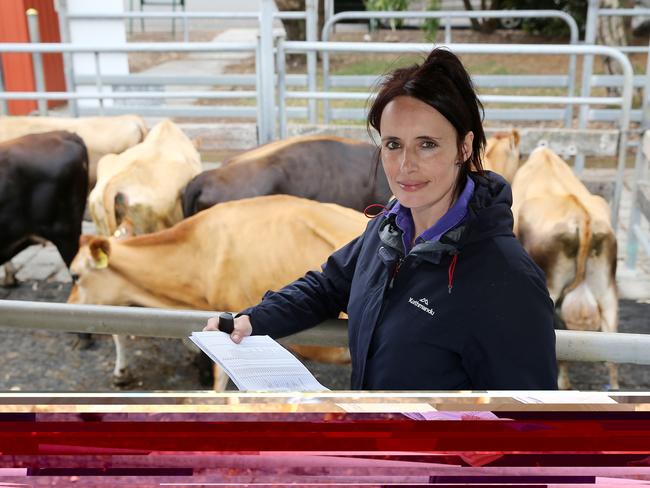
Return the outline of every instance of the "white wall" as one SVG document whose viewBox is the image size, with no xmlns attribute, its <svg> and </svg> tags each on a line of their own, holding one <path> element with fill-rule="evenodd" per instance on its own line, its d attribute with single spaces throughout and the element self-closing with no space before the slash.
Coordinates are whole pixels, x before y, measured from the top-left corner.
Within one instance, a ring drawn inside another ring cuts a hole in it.
<svg viewBox="0 0 650 488">
<path fill-rule="evenodd" d="M 117 45 L 126 43 L 126 22 L 122 20 L 71 20 L 69 24 L 70 38 L 71 43 L 85 46 L 94 45 Z M 67 0 L 67 9 L 70 14 L 117 13 L 124 13 L 123 0 L 103 0 L 99 1 L 77 0 Z M 127 53 L 102 53 L 99 57 L 99 70 L 102 75 L 124 75 L 129 73 Z M 73 65 L 75 75 L 92 75 L 96 74 L 95 62 L 93 54 L 78 53 L 73 55 Z M 79 107 L 99 107 L 99 100 L 79 100 Z M 77 92 L 96 92 L 96 86 L 77 86 Z M 113 99 L 104 99 L 104 105 L 109 106 L 113 104 Z M 110 87 L 103 87 L 103 92 L 111 92 Z"/>
</svg>

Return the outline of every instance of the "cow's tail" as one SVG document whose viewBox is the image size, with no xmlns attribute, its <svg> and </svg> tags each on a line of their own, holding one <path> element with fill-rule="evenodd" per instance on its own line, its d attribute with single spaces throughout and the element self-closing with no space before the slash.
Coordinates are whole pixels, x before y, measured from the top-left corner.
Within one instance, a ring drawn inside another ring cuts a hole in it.
<svg viewBox="0 0 650 488">
<path fill-rule="evenodd" d="M 116 211 L 115 207 L 116 187 L 115 181 L 109 181 L 104 189 L 103 197 L 102 201 L 105 214 L 106 223 L 108 235 L 112 235 L 117 229 L 117 220 L 115 212 Z"/>
<path fill-rule="evenodd" d="M 592 234 L 592 225 L 591 218 L 587 210 L 574 195 L 570 195 L 574 204 L 583 214 L 580 219 L 579 236 L 579 243 L 576 258 L 576 272 L 574 281 L 567 289 L 560 308 L 560 315 L 569 330 L 600 330 L 602 321 L 602 314 L 597 300 L 586 279 L 587 260 L 590 253 Z"/>
<path fill-rule="evenodd" d="M 136 124 L 140 132 L 140 138 L 139 142 L 143 142 L 146 137 L 148 133 L 148 129 L 145 122 L 141 117 L 137 117 Z"/>
<path fill-rule="evenodd" d="M 585 278 L 587 261 L 591 245 L 592 229 L 591 217 L 588 211 L 575 195 L 569 195 L 576 207 L 580 209 L 584 216 L 584 219 L 580 219 L 581 223 L 578 230 L 579 234 L 579 244 L 576 259 L 576 272 L 574 281 L 566 291 L 570 291 L 576 288 L 580 283 L 584 282 Z"/>
<path fill-rule="evenodd" d="M 198 200 L 201 193 L 201 185 L 197 183 L 197 180 L 195 176 L 186 186 L 182 193 L 181 198 L 183 213 L 183 218 L 187 218 L 195 214 L 199 211 L 198 206 Z"/>
</svg>

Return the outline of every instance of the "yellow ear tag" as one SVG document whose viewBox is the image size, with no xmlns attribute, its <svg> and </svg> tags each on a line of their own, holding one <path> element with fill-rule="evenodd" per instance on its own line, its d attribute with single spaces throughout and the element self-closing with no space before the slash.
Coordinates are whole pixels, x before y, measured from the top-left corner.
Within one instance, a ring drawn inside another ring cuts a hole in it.
<svg viewBox="0 0 650 488">
<path fill-rule="evenodd" d="M 97 251 L 97 257 L 95 260 L 95 265 L 96 269 L 103 269 L 108 267 L 108 256 L 103 250 L 99 249 Z"/>
</svg>

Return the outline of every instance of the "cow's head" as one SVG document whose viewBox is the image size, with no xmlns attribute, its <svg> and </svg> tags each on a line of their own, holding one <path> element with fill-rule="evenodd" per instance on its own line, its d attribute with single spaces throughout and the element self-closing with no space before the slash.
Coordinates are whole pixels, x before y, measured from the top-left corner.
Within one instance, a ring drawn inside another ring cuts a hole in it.
<svg viewBox="0 0 650 488">
<path fill-rule="evenodd" d="M 146 272 L 151 268 L 145 253 L 125 250 L 126 244 L 130 239 L 107 238 L 102 236 L 82 236 L 80 240 L 80 248 L 70 267 L 70 273 L 75 281 L 67 303 L 78 304 L 115 305 L 120 306 L 173 307 L 178 308 L 180 304 L 152 291 L 151 283 L 147 281 L 152 273 Z"/>
<path fill-rule="evenodd" d="M 97 236 L 81 235 L 79 250 L 70 267 L 70 272 L 73 279 L 73 286 L 67 303 L 82 304 L 113 304 L 109 297 L 110 288 L 107 289 L 107 281 L 112 273 L 109 269 L 109 258 L 111 250 L 110 242 L 106 237 Z"/>
<path fill-rule="evenodd" d="M 520 137 L 517 130 L 513 129 L 510 131 L 497 133 L 487 141 L 484 157 L 485 168 L 492 170 L 500 174 L 510 182 L 512 182 L 515 174 L 520 164 L 520 153 L 519 149 Z"/>
</svg>

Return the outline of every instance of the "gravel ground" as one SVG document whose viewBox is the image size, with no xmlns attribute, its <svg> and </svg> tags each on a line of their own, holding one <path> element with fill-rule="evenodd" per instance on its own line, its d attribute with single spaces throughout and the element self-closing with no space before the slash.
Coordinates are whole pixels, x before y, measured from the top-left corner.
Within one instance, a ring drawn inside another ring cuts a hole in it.
<svg viewBox="0 0 650 488">
<path fill-rule="evenodd" d="M 78 347 L 76 334 L 39 331 L 0 330 L 0 391 L 94 391 L 98 392 L 119 391 L 111 382 L 114 362 L 114 348 L 111 336 L 96 336 L 95 345 L 90 349 L 83 350 Z M 137 338 L 129 340 L 129 350 L 136 381 L 127 389 L 148 391 L 161 390 L 179 390 L 186 391 L 207 389 L 200 382 L 194 354 L 177 339 Z M 27 281 L 14 288 L 0 288 L 0 299 L 64 302 L 69 292 L 70 284 Z M 600 363 L 571 363 L 570 372 L 574 388 L 582 390 L 607 390 L 608 376 L 606 366 Z M 621 299 L 619 332 L 650 333 L 650 304 Z M 331 389 L 347 389 L 349 385 L 350 367 L 304 362 L 321 383 Z M 650 390 L 650 366 L 622 364 L 619 371 L 621 390 Z"/>
</svg>

